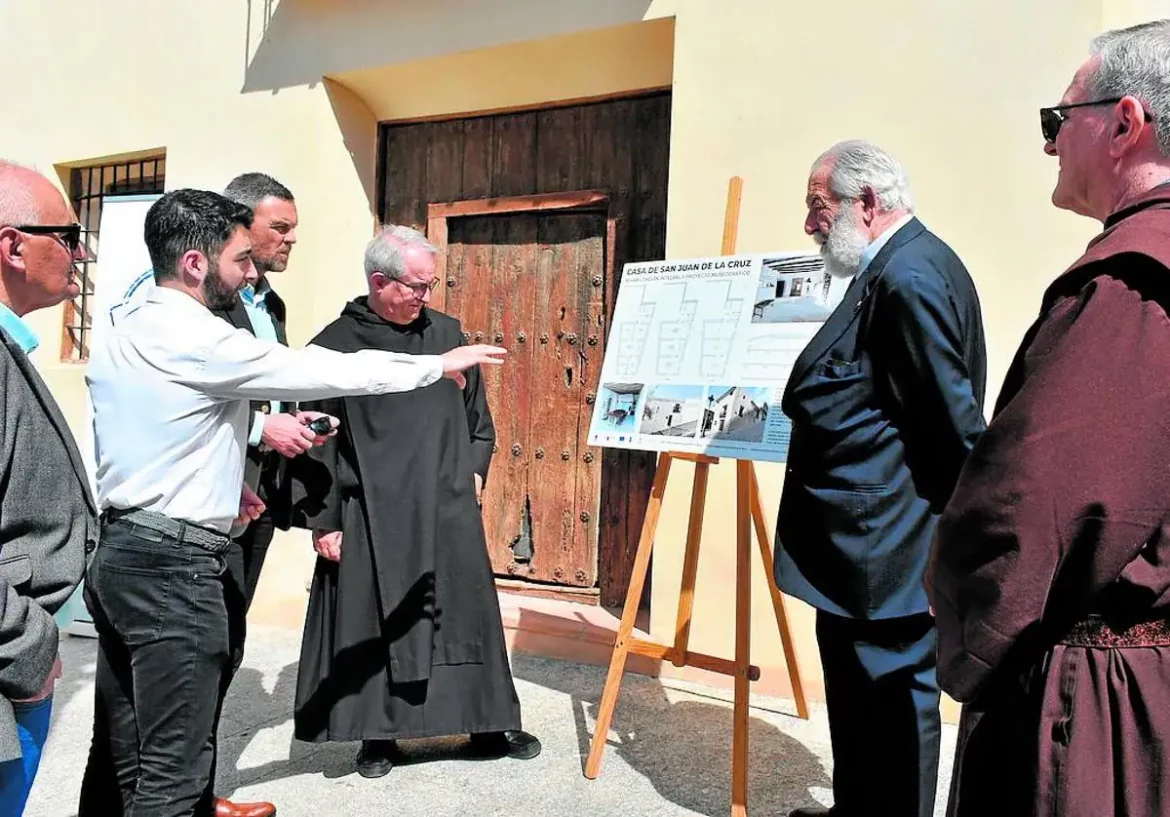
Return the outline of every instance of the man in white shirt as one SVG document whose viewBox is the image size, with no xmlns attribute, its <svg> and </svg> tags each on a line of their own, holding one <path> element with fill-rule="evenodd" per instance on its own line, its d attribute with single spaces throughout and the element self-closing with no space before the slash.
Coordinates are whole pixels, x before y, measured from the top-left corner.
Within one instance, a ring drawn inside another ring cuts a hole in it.
<svg viewBox="0 0 1170 817">
<path fill-rule="evenodd" d="M 146 214 L 145 237 L 158 286 L 116 320 L 106 342 L 93 350 L 86 376 L 94 409 L 98 503 L 102 513 L 101 542 L 86 573 L 85 595 L 99 637 L 94 740 L 83 784 L 79 817 L 125 812 L 132 817 L 179 817 L 213 812 L 210 778 L 215 752 L 213 732 L 220 683 L 231 662 L 223 578 L 232 525 L 257 518 L 264 506 L 242 480 L 251 399 L 303 400 L 412 390 L 446 376 L 463 385 L 462 370 L 503 361 L 504 350 L 485 346 L 464 346 L 440 356 L 412 356 L 369 350 L 347 354 L 311 347 L 297 351 L 232 328 L 208 310 L 228 304 L 253 270 L 248 232 L 252 211 L 215 193 L 185 189 L 166 193 Z M 256 815 L 275 813 L 271 804 L 256 804 Z"/>
</svg>

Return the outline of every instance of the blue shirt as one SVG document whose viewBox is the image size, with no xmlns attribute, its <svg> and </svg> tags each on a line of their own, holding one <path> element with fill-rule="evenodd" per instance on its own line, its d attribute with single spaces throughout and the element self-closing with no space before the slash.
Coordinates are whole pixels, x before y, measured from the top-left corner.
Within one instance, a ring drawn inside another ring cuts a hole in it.
<svg viewBox="0 0 1170 817">
<path fill-rule="evenodd" d="M 856 276 L 863 274 L 874 259 L 894 234 L 915 217 L 912 213 L 908 213 L 888 228 L 866 248 L 862 255 Z"/>
<path fill-rule="evenodd" d="M 39 339 L 29 326 L 6 305 L 0 302 L 0 328 L 12 338 L 25 353 L 29 354 L 39 346 Z"/>
<path fill-rule="evenodd" d="M 272 290 L 266 279 L 260 278 L 255 287 L 247 285 L 240 292 L 240 296 L 257 338 L 273 342 L 278 342 L 275 325 L 266 303 L 266 296 Z M 249 445 L 256 446 L 260 444 L 263 431 L 264 415 L 257 412 L 249 439 Z M 270 401 L 270 411 L 277 414 L 281 409 L 281 403 L 277 401 Z"/>
</svg>

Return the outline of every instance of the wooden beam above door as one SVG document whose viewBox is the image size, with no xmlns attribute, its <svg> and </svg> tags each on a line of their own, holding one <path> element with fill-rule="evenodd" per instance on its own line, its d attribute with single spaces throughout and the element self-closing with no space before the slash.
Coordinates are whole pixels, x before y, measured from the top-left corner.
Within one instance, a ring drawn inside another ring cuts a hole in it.
<svg viewBox="0 0 1170 817">
<path fill-rule="evenodd" d="M 428 205 L 428 221 L 441 218 L 555 210 L 603 209 L 607 206 L 609 195 L 607 191 L 595 190 L 577 191 L 466 200 L 442 203 L 432 203 Z"/>
</svg>

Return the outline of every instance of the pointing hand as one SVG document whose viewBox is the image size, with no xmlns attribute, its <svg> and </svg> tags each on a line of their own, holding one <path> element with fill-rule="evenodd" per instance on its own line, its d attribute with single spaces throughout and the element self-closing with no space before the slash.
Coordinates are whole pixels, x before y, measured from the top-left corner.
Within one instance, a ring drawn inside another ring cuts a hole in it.
<svg viewBox="0 0 1170 817">
<path fill-rule="evenodd" d="M 471 345 L 458 347 L 447 352 L 442 355 L 444 376 L 455 381 L 460 388 L 464 387 L 466 382 L 463 372 L 468 369 L 481 364 L 492 365 L 498 365 L 502 364 L 507 354 L 507 349 L 486 345 Z"/>
</svg>

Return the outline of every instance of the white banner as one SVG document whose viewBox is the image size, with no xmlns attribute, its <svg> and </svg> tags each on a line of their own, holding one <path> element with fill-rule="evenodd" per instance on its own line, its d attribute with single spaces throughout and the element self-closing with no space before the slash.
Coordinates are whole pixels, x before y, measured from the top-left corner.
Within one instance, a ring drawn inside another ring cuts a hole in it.
<svg viewBox="0 0 1170 817">
<path fill-rule="evenodd" d="M 103 196 L 99 233 L 97 265 L 92 265 L 94 293 L 88 305 L 92 323 L 87 343 L 91 352 L 105 341 L 110 324 L 110 312 L 130 300 L 141 296 L 153 283 L 153 273 L 144 240 L 144 222 L 147 211 L 160 196 L 155 194 Z M 83 583 L 56 615 L 59 626 L 74 635 L 93 636 L 93 625 L 82 599 Z M 96 499 L 96 458 L 92 408 L 87 389 L 86 416 L 80 449 L 93 492 Z"/>
<path fill-rule="evenodd" d="M 698 453 L 740 459 L 785 461 L 791 425 L 779 405 L 793 363 L 843 296 L 849 280 L 830 277 L 819 255 L 777 252 L 772 253 L 626 264 L 615 308 L 590 429 L 589 444 L 604 447 Z"/>
<path fill-rule="evenodd" d="M 145 216 L 151 205 L 159 198 L 159 194 L 103 196 L 99 233 L 98 255 L 93 283 L 94 289 L 89 311 L 92 321 L 88 344 L 91 351 L 103 343 L 111 326 L 110 317 L 111 311 L 153 286 L 153 275 L 144 237 Z M 96 467 L 91 405 L 87 397 L 87 414 L 82 451 L 93 489 Z"/>
</svg>

